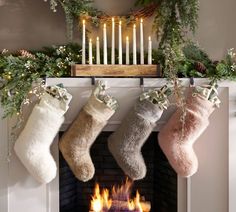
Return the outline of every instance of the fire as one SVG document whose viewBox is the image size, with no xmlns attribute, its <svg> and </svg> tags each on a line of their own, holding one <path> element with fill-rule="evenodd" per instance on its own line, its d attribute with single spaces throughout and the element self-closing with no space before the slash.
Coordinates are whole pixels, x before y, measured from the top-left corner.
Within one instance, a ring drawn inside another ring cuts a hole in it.
<svg viewBox="0 0 236 212">
<path fill-rule="evenodd" d="M 109 197 L 109 193 L 108 189 L 103 189 L 101 194 L 100 192 L 100 188 L 98 184 L 95 185 L 94 196 L 92 197 L 91 204 L 91 209 L 95 212 L 101 212 L 104 208 L 109 209 L 110 209 L 112 202 L 111 198 L 110 200 Z"/>
<path fill-rule="evenodd" d="M 143 210 L 140 200 L 140 195 L 138 191 L 136 192 L 136 196 L 133 200 L 129 200 L 128 203 L 128 208 L 130 211 L 137 210 L 140 212 L 143 212 Z"/>
<path fill-rule="evenodd" d="M 96 183 L 94 193 L 92 197 L 91 204 L 91 211 L 96 212 L 102 212 L 109 211 L 110 208 L 111 210 L 112 211 L 124 211 L 122 210 L 133 212 L 133 211 L 138 212 L 149 212 L 151 207 L 149 203 L 140 201 L 142 200 L 138 191 L 136 191 L 136 196 L 132 199 L 130 199 L 130 195 L 132 183 L 128 180 L 126 180 L 125 184 L 121 186 L 115 187 L 112 188 L 111 197 L 110 196 L 109 191 L 108 189 L 104 189 L 100 190 L 100 185 Z"/>
</svg>

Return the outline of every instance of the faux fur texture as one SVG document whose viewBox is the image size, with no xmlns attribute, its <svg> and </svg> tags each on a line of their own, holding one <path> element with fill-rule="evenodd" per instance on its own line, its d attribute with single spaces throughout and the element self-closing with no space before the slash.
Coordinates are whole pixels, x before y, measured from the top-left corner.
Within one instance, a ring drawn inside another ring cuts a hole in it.
<svg viewBox="0 0 236 212">
<path fill-rule="evenodd" d="M 69 98 L 66 104 L 61 102 L 55 98 L 50 95 L 46 93 L 42 98 L 39 103 L 39 104 L 35 106 L 24 128 L 18 138 L 15 144 L 14 149 L 17 155 L 32 176 L 37 180 L 42 183 L 48 183 L 53 180 L 56 176 L 57 171 L 57 167 L 55 162 L 50 152 L 50 147 L 53 141 L 59 130 L 61 125 L 64 121 L 63 115 L 67 110 L 71 97 L 68 93 Z"/>
<path fill-rule="evenodd" d="M 186 113 L 184 130 L 182 135 L 182 122 L 180 121 L 182 113 L 183 112 L 179 109 L 175 112 L 164 127 L 160 131 L 158 140 L 161 148 L 165 154 L 169 161 L 172 166 L 179 176 L 186 177 L 191 176 L 197 172 L 198 166 L 198 160 L 193 148 L 193 145 L 200 135 L 202 134 L 209 124 L 208 118 L 214 109 L 214 104 L 208 100 L 198 94 L 193 97 L 192 92 L 191 90 L 187 99 L 186 108 Z"/>
<path fill-rule="evenodd" d="M 131 179 L 136 180 L 143 179 L 146 175 L 146 166 L 143 157 L 141 153 L 141 149 L 143 145 L 149 136 L 163 112 L 156 103 L 154 104 L 147 100 L 142 101 L 138 100 L 136 104 L 128 114 L 126 118 L 122 122 L 120 126 L 108 139 L 108 146 L 110 151 L 116 160 L 118 164 L 122 169 Z"/>
<path fill-rule="evenodd" d="M 75 176 L 81 181 L 85 182 L 93 178 L 95 171 L 94 166 L 91 159 L 90 153 L 90 149 L 95 140 L 108 121 L 115 111 L 111 109 L 93 95 L 92 95 L 87 103 L 79 113 L 77 117 L 69 128 L 64 134 L 60 140 L 59 147 L 65 159 L 69 165 Z"/>
</svg>

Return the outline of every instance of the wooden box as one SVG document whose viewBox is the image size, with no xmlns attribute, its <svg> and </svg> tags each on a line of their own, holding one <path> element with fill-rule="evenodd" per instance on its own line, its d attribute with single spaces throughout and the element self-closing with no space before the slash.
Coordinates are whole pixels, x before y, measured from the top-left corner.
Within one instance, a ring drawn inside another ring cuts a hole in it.
<svg viewBox="0 0 236 212">
<path fill-rule="evenodd" d="M 80 65 L 76 64 L 71 66 L 71 76 L 89 77 L 94 76 L 117 77 L 159 77 L 161 76 L 161 72 L 160 67 L 159 65 Z"/>
</svg>

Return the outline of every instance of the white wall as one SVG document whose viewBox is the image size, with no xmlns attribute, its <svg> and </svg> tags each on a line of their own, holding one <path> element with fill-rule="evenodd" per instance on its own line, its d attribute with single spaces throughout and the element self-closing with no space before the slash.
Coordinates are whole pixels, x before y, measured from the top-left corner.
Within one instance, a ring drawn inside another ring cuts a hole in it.
<svg viewBox="0 0 236 212">
<path fill-rule="evenodd" d="M 57 13 L 52 13 L 49 8 L 49 2 L 46 3 L 42 0 L 0 0 L 0 49 L 6 48 L 11 50 L 15 50 L 24 48 L 29 49 L 41 48 L 42 46 L 54 44 L 62 44 L 66 42 L 66 32 L 63 11 L 59 9 Z M 228 48 L 232 47 L 236 47 L 236 29 L 235 24 L 236 14 L 234 11 L 236 7 L 236 0 L 228 0 L 224 1 L 220 0 L 200 0 L 200 11 L 199 28 L 196 35 L 196 38 L 205 50 L 215 59 L 220 59 L 225 53 Z M 116 15 L 125 14 L 136 0 L 95 0 L 95 4 L 98 8 L 103 10 L 112 15 Z M 151 34 L 151 26 L 149 25 L 146 29 L 146 34 Z M 78 36 L 79 34 L 76 29 L 75 35 L 76 41 L 80 40 Z"/>
</svg>

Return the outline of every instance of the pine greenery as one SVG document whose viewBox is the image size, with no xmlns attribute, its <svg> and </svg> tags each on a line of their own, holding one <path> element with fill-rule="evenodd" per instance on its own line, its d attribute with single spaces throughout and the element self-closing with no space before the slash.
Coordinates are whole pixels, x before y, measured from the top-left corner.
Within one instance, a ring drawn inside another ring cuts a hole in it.
<svg viewBox="0 0 236 212">
<path fill-rule="evenodd" d="M 164 73 L 164 77 L 166 77 L 175 85 L 174 93 L 177 101 L 177 105 L 184 109 L 184 103 L 181 85 L 178 77 L 205 77 L 210 78 L 214 81 L 223 79 L 236 80 L 236 73 L 235 54 L 231 48 L 223 60 L 219 61 L 212 61 L 207 54 L 199 46 L 192 42 L 185 40 L 185 35 L 187 31 L 195 32 L 197 26 L 198 12 L 198 0 L 137 0 L 136 5 L 143 7 L 153 5 L 155 9 L 155 17 L 154 26 L 159 42 L 159 48 L 153 51 L 154 64 L 160 63 Z M 10 54 L 5 51 L 0 54 L 0 100 L 5 112 L 5 117 L 14 115 L 20 112 L 22 106 L 27 98 L 28 94 L 32 89 L 32 84 L 42 77 L 59 77 L 70 76 L 70 70 L 71 64 L 77 63 L 81 63 L 81 46 L 71 43 L 66 45 L 49 47 L 45 48 L 41 51 L 34 51 L 30 52 L 24 51 L 14 54 Z M 68 28 L 69 37 L 72 38 L 73 26 L 73 21 L 82 16 L 89 16 L 94 23 L 98 22 L 100 17 L 103 13 L 91 7 L 91 0 L 50 0 L 51 10 L 56 11 L 56 7 L 60 4 L 65 12 Z M 144 56 L 147 57 L 147 52 Z"/>
</svg>

